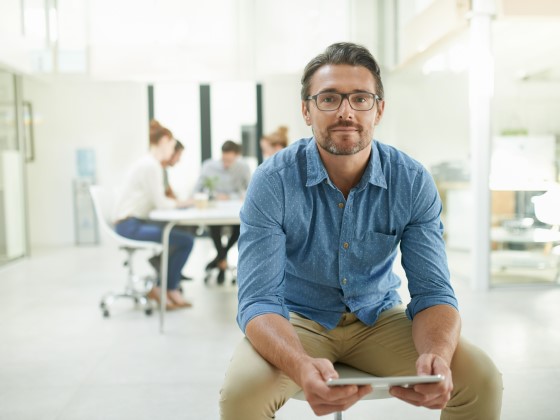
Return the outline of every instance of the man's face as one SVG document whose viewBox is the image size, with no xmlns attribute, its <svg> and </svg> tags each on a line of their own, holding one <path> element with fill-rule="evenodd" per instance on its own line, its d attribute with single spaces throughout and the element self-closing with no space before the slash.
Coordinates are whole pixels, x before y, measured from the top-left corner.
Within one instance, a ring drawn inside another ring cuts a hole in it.
<svg viewBox="0 0 560 420">
<path fill-rule="evenodd" d="M 237 159 L 239 155 L 237 153 L 233 152 L 222 152 L 222 161 L 225 169 L 229 168 L 234 164 Z"/>
<path fill-rule="evenodd" d="M 369 146 L 373 138 L 374 127 L 378 124 L 383 113 L 384 101 L 377 101 L 372 109 L 368 111 L 357 111 L 351 108 L 347 98 L 344 98 L 338 110 L 332 111 L 322 111 L 317 108 L 314 100 L 302 101 L 302 113 L 307 124 L 312 127 L 313 132 L 319 146 L 325 151 L 334 155 L 350 155 L 355 154 Z M 361 66 L 339 65 L 325 65 L 317 70 L 311 78 L 309 95 L 315 95 L 322 92 L 350 93 L 357 92 L 369 92 L 375 94 L 376 90 L 374 77 L 368 69 Z"/>
</svg>

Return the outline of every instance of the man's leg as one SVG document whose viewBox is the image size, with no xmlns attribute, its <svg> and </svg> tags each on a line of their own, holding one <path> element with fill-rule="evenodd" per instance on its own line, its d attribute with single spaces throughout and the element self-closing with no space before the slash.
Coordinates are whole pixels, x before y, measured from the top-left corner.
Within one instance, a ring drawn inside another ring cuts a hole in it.
<svg viewBox="0 0 560 420">
<path fill-rule="evenodd" d="M 412 338 L 412 322 L 405 316 L 404 307 L 400 306 L 383 312 L 374 326 L 368 327 L 358 321 L 345 327 L 348 340 L 348 349 L 339 361 L 363 370 L 377 376 L 416 375 L 415 363 L 418 356 Z M 451 364 L 454 387 L 451 398 L 441 415 L 441 419 L 452 420 L 473 419 L 491 420 L 500 418 L 501 404 L 503 387 L 501 375 L 489 357 L 479 349 L 461 338 Z"/>
<path fill-rule="evenodd" d="M 298 389 L 297 385 L 279 370 L 263 359 L 252 346 L 247 338 L 243 338 L 237 347 L 230 362 L 220 394 L 220 414 L 222 420 L 258 420 L 273 419 L 276 411 L 285 403 L 289 396 L 295 394 Z"/>
<path fill-rule="evenodd" d="M 223 248 L 222 239 L 222 226 L 218 226 L 217 225 L 213 226 L 209 226 L 210 235 L 216 249 L 217 253 L 217 255 L 215 259 L 216 261 L 223 258 L 224 246 Z"/>
<path fill-rule="evenodd" d="M 231 236 L 230 236 L 226 245 L 225 249 L 226 257 L 228 252 L 237 241 L 239 239 L 240 233 L 240 226 L 238 225 L 232 225 L 230 226 L 231 230 Z"/>
<path fill-rule="evenodd" d="M 280 409 L 290 397 L 299 391 L 300 387 L 278 369 L 271 365 L 260 356 L 245 337 L 236 348 L 230 362 L 220 394 L 220 411 L 222 420 L 266 420 L 273 419 L 276 411 Z M 338 352 L 335 345 L 325 329 L 318 324 L 292 313 L 291 322 L 298 334 L 307 353 L 313 356 L 335 360 Z"/>
</svg>

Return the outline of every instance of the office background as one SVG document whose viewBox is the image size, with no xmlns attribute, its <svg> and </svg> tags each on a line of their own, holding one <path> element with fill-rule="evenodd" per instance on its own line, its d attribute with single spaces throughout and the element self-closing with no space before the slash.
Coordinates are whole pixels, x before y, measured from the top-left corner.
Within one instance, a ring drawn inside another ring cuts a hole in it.
<svg viewBox="0 0 560 420">
<path fill-rule="evenodd" d="M 559 345 L 557 313 L 549 313 L 557 298 L 558 257 L 543 244 L 513 236 L 532 228 L 555 228 L 536 219 L 531 198 L 553 187 L 558 180 L 560 110 L 560 2 L 552 0 L 363 0 L 333 1 L 211 0 L 203 2 L 171 0 L 3 0 L 0 9 L 0 285 L 6 289 L 6 318 L 15 303 L 32 304 L 19 293 L 26 272 L 34 274 L 30 286 L 51 294 L 61 285 L 55 277 L 40 281 L 27 264 L 46 262 L 47 266 L 73 277 L 62 266 L 66 254 L 84 260 L 102 255 L 107 266 L 119 267 L 108 244 L 76 248 L 76 180 L 80 177 L 77 153 L 94 158 L 95 183 L 117 186 L 130 164 L 148 149 L 147 127 L 150 111 L 187 146 L 182 160 L 170 173 L 172 184 L 180 194 L 187 197 L 197 177 L 201 161 L 201 86 L 210 86 L 211 155 L 218 157 L 221 143 L 227 139 L 241 140 L 242 128 L 256 125 L 260 108 L 263 133 L 287 124 L 291 141 L 312 134 L 301 118 L 299 92 L 301 71 L 308 60 L 334 41 L 353 41 L 367 46 L 381 62 L 386 95 L 386 114 L 375 135 L 380 141 L 396 146 L 422 162 L 434 174 L 444 201 L 444 219 L 453 278 L 465 301 L 466 330 L 476 334 L 475 324 L 491 349 L 498 336 L 520 346 L 507 371 L 540 353 L 527 347 L 527 329 L 542 334 L 534 341 L 544 346 Z M 477 313 L 477 301 L 506 310 L 523 298 L 531 302 L 521 312 L 535 324 L 520 324 L 521 331 L 511 327 L 512 319 L 489 307 Z M 209 298 L 195 280 L 200 298 L 230 308 L 222 316 L 234 316 L 234 288 Z M 546 354 L 540 366 L 529 365 L 543 375 L 547 384 L 557 383 L 559 365 Z M 506 228 L 507 238 L 492 239 L 492 229 Z M 106 267 L 98 287 L 108 286 L 111 268 Z M 79 281 L 83 291 L 95 295 L 98 289 Z M 127 313 L 131 326 L 147 321 Z M 71 298 L 90 306 L 92 301 L 80 294 Z M 257 105 L 257 84 L 262 90 L 262 104 Z M 472 180 L 482 172 L 484 185 Z M 524 219 L 532 219 L 533 226 L 523 226 Z M 541 418 L 556 418 L 548 410 Z M 544 397 L 530 400 L 537 407 Z M 511 404 L 508 418 L 516 418 Z M 157 330 L 149 323 L 147 335 Z M 199 266 L 187 270 L 198 274 Z M 486 327 L 480 319 L 490 317 Z M 483 215 L 474 214 L 481 205 Z"/>
</svg>

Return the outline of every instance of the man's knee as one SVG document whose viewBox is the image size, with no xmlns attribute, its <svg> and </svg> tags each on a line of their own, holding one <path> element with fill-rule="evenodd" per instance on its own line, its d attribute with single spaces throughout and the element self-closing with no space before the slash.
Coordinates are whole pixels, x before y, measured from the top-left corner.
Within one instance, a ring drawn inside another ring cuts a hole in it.
<svg viewBox="0 0 560 420">
<path fill-rule="evenodd" d="M 502 376 L 493 362 L 486 353 L 462 339 L 457 349 L 451 366 L 454 385 L 453 396 L 445 411 L 455 414 L 448 417 L 444 416 L 442 418 L 459 419 L 463 418 L 480 419 L 499 419 L 500 415 L 503 389 Z"/>
<path fill-rule="evenodd" d="M 255 419 L 268 419 L 273 418 L 274 412 L 280 408 L 285 401 L 284 395 L 294 386 L 292 382 L 276 368 L 267 362 L 256 352 L 246 338 L 237 347 L 231 360 L 220 393 L 220 411 L 222 420 Z"/>
</svg>

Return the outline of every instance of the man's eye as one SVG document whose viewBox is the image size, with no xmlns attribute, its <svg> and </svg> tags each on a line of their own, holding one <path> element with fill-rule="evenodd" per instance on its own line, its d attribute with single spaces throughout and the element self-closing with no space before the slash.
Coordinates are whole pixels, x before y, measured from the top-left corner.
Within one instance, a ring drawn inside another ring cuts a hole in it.
<svg viewBox="0 0 560 420">
<path fill-rule="evenodd" d="M 335 101 L 335 97 L 331 95 L 327 96 L 324 96 L 320 97 L 320 101 L 324 103 L 331 103 Z"/>
</svg>

